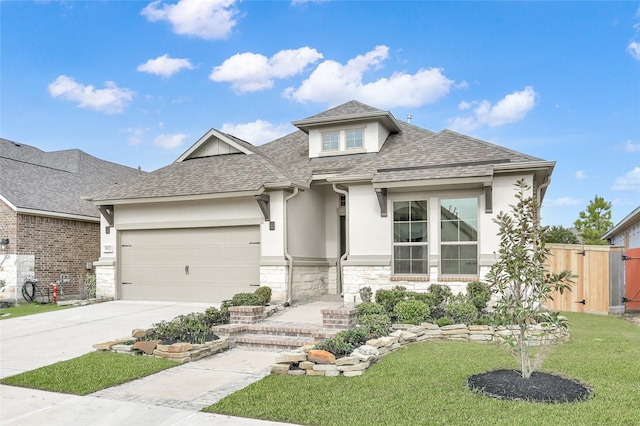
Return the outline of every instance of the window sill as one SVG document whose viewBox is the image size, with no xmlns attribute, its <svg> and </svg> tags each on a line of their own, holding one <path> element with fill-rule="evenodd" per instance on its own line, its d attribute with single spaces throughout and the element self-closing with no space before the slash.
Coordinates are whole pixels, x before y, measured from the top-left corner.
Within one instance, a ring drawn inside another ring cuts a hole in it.
<svg viewBox="0 0 640 426">
<path fill-rule="evenodd" d="M 462 276 L 439 276 L 438 278 L 438 282 L 470 282 L 479 281 L 479 276 L 464 276 L 460 275 Z"/>
<path fill-rule="evenodd" d="M 390 281 L 398 281 L 419 282 L 426 282 L 430 281 L 430 277 L 427 275 L 404 275 L 406 276 L 398 275 L 394 275 L 390 277 Z"/>
<path fill-rule="evenodd" d="M 355 154 L 367 153 L 367 150 L 363 148 L 348 148 L 350 149 L 343 150 L 321 151 L 319 153 L 319 157 L 327 157 L 344 155 Z"/>
</svg>

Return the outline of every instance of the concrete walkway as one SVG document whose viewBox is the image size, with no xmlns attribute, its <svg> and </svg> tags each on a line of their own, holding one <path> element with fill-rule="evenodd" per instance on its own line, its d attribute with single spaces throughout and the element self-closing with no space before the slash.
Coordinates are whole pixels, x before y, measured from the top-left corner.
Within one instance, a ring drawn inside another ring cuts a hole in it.
<svg viewBox="0 0 640 426">
<path fill-rule="evenodd" d="M 5 386 L 0 386 L 0 424 L 5 425 L 35 425 L 48 424 L 63 425 L 176 424 L 201 425 L 276 425 L 280 423 L 230 417 L 198 412 L 203 408 L 268 375 L 277 353 L 236 348 L 192 363 L 188 363 L 144 378 L 83 397 Z M 0 372 L 3 377 L 81 355 L 91 351 L 94 343 L 128 336 L 133 328 L 144 328 L 162 320 L 168 320 L 178 315 L 206 309 L 211 304 L 116 301 L 48 313 L 0 321 Z M 321 308 L 341 306 L 342 302 L 315 302 L 308 304 L 291 307 L 270 317 L 267 321 L 307 324 L 321 324 Z"/>
</svg>

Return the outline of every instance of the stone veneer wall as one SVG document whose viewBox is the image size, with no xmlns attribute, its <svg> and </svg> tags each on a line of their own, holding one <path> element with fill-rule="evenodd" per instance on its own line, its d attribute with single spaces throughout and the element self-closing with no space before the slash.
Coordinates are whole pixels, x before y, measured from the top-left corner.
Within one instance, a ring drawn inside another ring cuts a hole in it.
<svg viewBox="0 0 640 426">
<path fill-rule="evenodd" d="M 308 300 L 321 295 L 327 294 L 329 291 L 328 285 L 329 281 L 329 265 L 323 265 L 319 266 L 299 265 L 294 263 L 293 274 L 292 295 L 291 300 L 297 302 Z M 272 290 L 272 301 L 285 302 L 287 295 L 288 271 L 288 265 L 260 265 L 260 286 L 269 286 Z"/>
<path fill-rule="evenodd" d="M 332 354 L 323 350 L 314 350 L 312 344 L 293 351 L 281 353 L 272 366 L 272 374 L 300 376 L 321 376 L 334 377 L 342 375 L 346 377 L 352 377 L 359 376 L 382 357 L 409 344 L 416 342 L 448 340 L 484 343 L 500 342 L 505 336 L 518 332 L 517 327 L 504 327 L 494 328 L 490 326 L 457 324 L 443 327 L 428 323 L 418 325 L 394 324 L 395 330 L 388 336 L 372 339 L 356 349 L 348 356 L 337 358 Z M 570 336 L 568 330 L 550 330 L 540 326 L 534 326 L 529 329 L 534 342 L 567 342 Z"/>
<path fill-rule="evenodd" d="M 105 259 L 94 263 L 96 278 L 96 298 L 100 299 L 107 298 L 117 299 L 115 259 Z"/>
<path fill-rule="evenodd" d="M 431 284 L 435 284 L 448 285 L 454 294 L 462 293 L 466 292 L 466 287 L 469 282 L 481 279 L 485 276 L 490 267 L 480 266 L 480 277 L 469 277 L 465 279 L 458 280 L 446 279 L 440 279 L 437 274 L 437 268 L 431 268 L 431 272 L 429 277 L 417 277 L 414 279 L 410 277 L 393 277 L 391 271 L 391 265 L 378 265 L 372 266 L 366 265 L 346 265 L 343 267 L 344 275 L 344 281 L 343 290 L 345 306 L 354 306 L 362 302 L 359 293 L 360 289 L 364 287 L 371 287 L 374 296 L 377 290 L 383 289 L 388 290 L 396 286 L 404 286 L 408 291 L 426 292 Z"/>
</svg>

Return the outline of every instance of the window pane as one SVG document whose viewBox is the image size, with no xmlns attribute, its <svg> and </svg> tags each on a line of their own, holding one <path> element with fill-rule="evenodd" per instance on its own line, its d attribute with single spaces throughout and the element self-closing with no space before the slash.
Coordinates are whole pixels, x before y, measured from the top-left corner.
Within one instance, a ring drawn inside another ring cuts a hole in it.
<svg viewBox="0 0 640 426">
<path fill-rule="evenodd" d="M 472 275 L 476 275 L 477 273 L 477 261 L 475 260 L 462 260 L 461 263 L 460 270 L 460 274 Z"/>
<path fill-rule="evenodd" d="M 357 148 L 362 147 L 363 143 L 363 134 L 362 130 L 356 130 L 352 131 L 347 131 L 346 134 L 346 147 L 349 148 Z"/>
<path fill-rule="evenodd" d="M 426 262 L 423 260 L 415 260 L 411 262 L 411 273 L 414 274 L 425 274 L 427 273 L 426 268 Z"/>
<path fill-rule="evenodd" d="M 442 245 L 441 248 L 441 256 L 443 260 L 456 259 L 458 258 L 458 246 L 452 245 Z"/>
<path fill-rule="evenodd" d="M 397 242 L 409 242 L 409 224 L 408 222 L 406 223 L 394 223 L 394 241 Z"/>
<path fill-rule="evenodd" d="M 406 247 L 411 249 L 411 258 L 414 259 L 426 259 L 426 246 L 418 246 Z"/>
<path fill-rule="evenodd" d="M 459 237 L 459 241 L 477 241 L 477 220 L 468 220 L 464 221 L 459 221 L 459 227 L 460 232 Z"/>
<path fill-rule="evenodd" d="M 411 221 L 427 221 L 427 201 L 411 201 Z"/>
<path fill-rule="evenodd" d="M 458 263 L 457 261 L 447 260 L 442 260 L 441 265 L 441 273 L 447 275 L 454 275 L 459 273 L 458 270 Z"/>
<path fill-rule="evenodd" d="M 402 202 L 393 202 L 394 208 L 394 221 L 409 221 L 409 206 L 410 204 L 407 200 Z"/>
<path fill-rule="evenodd" d="M 411 222 L 411 242 L 427 242 L 427 226 L 426 222 Z"/>
<path fill-rule="evenodd" d="M 322 147 L 323 151 L 337 150 L 338 148 L 338 140 L 339 140 L 338 136 L 339 136 L 337 132 L 333 133 L 323 133 L 322 136 Z"/>
<path fill-rule="evenodd" d="M 477 258 L 477 246 L 475 245 L 462 245 L 464 246 L 460 246 L 460 257 L 464 259 L 471 259 L 476 260 Z"/>
<path fill-rule="evenodd" d="M 394 247 L 394 256 L 396 259 L 407 260 L 411 258 L 411 247 L 409 246 L 398 246 Z"/>
<path fill-rule="evenodd" d="M 441 241 L 458 241 L 458 231 L 457 222 L 449 221 L 442 221 L 441 224 Z"/>
<path fill-rule="evenodd" d="M 410 266 L 411 262 L 407 260 L 398 260 L 395 262 L 396 266 L 395 273 L 400 273 L 409 274 L 411 273 Z"/>
</svg>

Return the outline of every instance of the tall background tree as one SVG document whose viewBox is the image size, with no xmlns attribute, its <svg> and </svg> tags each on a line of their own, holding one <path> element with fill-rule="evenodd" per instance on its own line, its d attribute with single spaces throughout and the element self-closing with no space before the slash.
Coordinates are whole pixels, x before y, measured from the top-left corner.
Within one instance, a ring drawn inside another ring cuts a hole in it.
<svg viewBox="0 0 640 426">
<path fill-rule="evenodd" d="M 585 210 L 579 213 L 579 217 L 574 224 L 584 244 L 603 245 L 608 243 L 601 239 L 606 232 L 613 227 L 611 208 L 611 203 L 604 200 L 604 198 L 596 195 L 594 199 L 590 202 Z"/>
<path fill-rule="evenodd" d="M 564 227 L 560 225 L 561 226 L 552 226 L 547 229 L 545 239 L 545 243 L 570 244 L 578 244 L 581 242 L 578 238 L 571 230 Z"/>
</svg>

